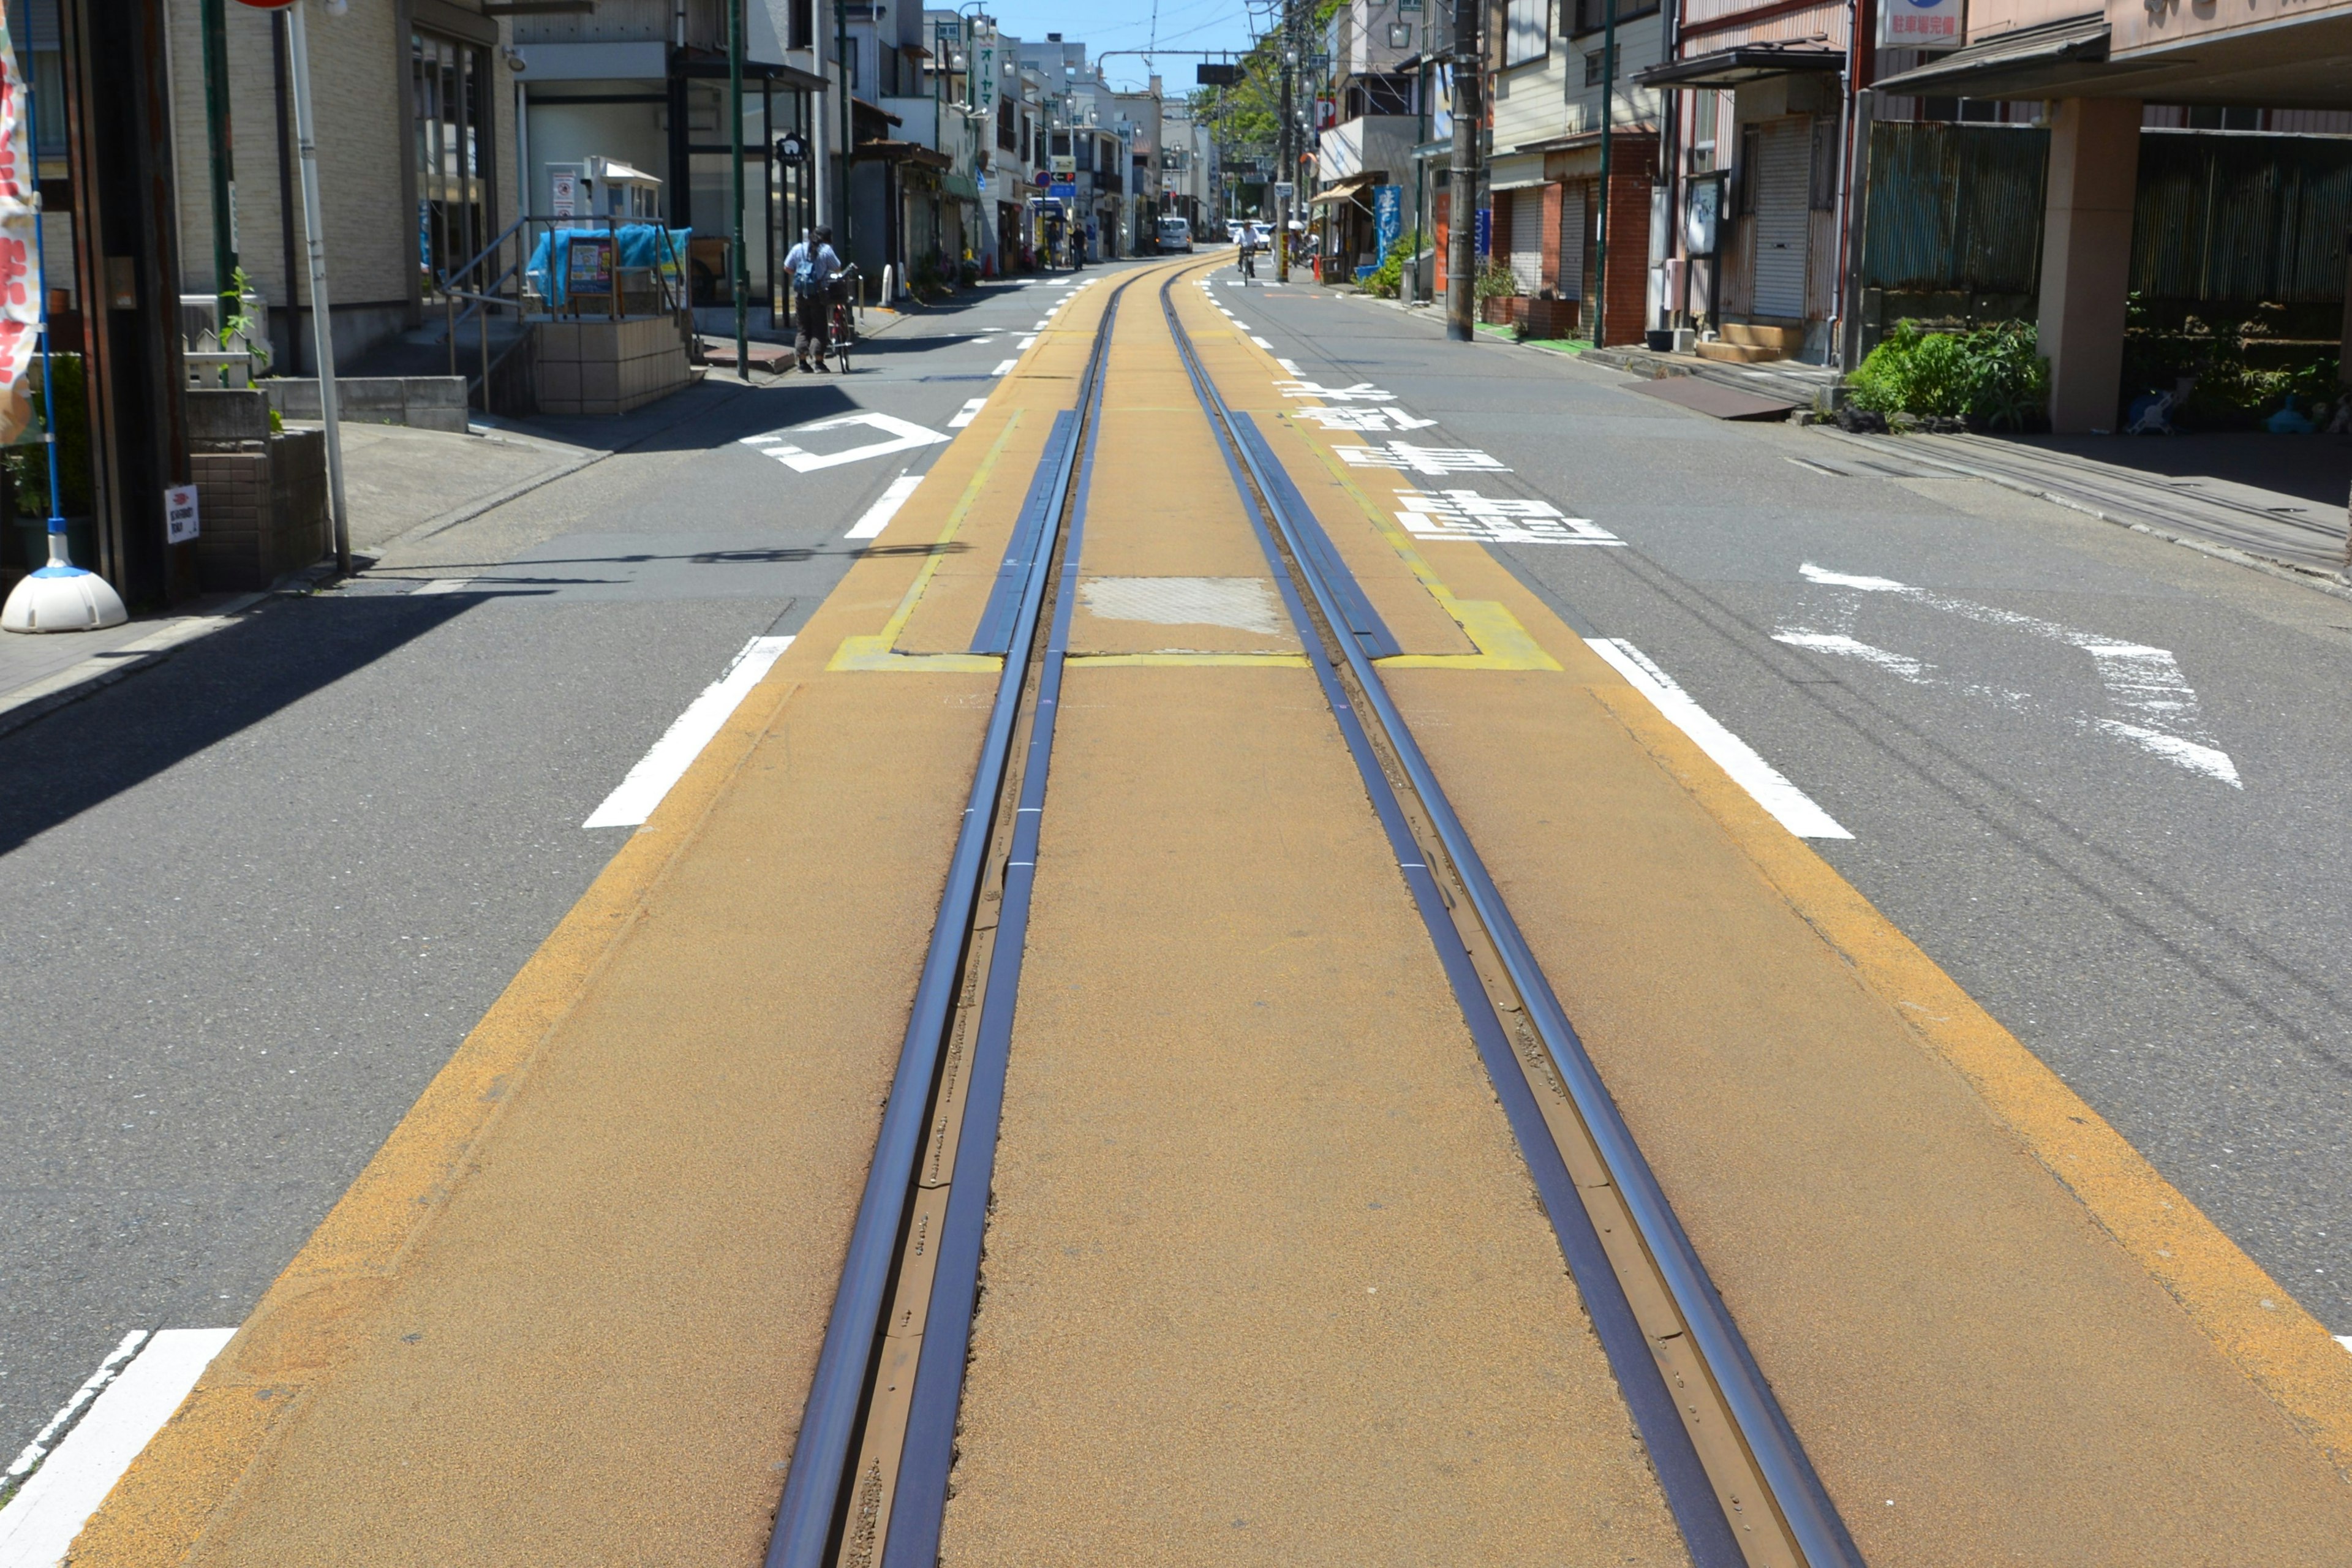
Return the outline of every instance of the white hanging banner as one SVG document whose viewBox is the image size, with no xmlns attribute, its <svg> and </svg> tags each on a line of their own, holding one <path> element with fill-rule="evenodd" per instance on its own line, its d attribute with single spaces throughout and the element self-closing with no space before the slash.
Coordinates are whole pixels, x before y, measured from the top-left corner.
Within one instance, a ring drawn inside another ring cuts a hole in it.
<svg viewBox="0 0 2352 1568">
<path fill-rule="evenodd" d="M 25 85 L 4 14 L 0 14 L 0 446 L 16 442 L 32 422 L 32 408 L 26 383 L 29 366 L 37 350 L 41 319 L 41 279 L 37 255 L 38 195 Z"/>
<path fill-rule="evenodd" d="M 1929 49 L 1950 49 L 1959 47 L 1964 39 L 1964 0 L 1881 0 L 1878 45 L 1883 47 Z"/>
</svg>

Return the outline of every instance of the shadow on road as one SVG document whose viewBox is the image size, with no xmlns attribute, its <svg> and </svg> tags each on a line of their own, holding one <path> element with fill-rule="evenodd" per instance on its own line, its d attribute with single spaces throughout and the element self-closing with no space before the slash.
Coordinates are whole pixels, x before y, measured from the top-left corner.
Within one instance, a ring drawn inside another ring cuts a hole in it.
<svg viewBox="0 0 2352 1568">
<path fill-rule="evenodd" d="M 0 855 L 194 756 L 388 655 L 466 612 L 476 600 L 471 595 L 336 595 L 279 603 L 190 645 L 171 659 L 32 721 L 0 740 Z"/>
</svg>

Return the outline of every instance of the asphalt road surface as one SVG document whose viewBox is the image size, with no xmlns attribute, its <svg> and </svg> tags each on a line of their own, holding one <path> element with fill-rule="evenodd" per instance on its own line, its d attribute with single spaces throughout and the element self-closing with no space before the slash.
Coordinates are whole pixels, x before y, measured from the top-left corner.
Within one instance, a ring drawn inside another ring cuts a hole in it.
<svg viewBox="0 0 2352 1568">
<path fill-rule="evenodd" d="M 743 388 L 722 373 L 627 421 L 623 449 L 466 522 L 396 538 L 346 587 L 269 606 L 153 668 L 0 738 L 0 876 L 12 893 L 0 953 L 8 1105 L 0 1164 L 0 1459 L 27 1442 L 130 1330 L 237 1324 L 483 1012 L 611 857 L 629 828 L 583 826 L 685 710 L 757 639 L 791 636 L 866 545 L 845 535 L 927 466 L 1054 301 L 1102 269 L 984 289 L 974 302 L 912 316 L 859 346 L 850 376 L 789 374 Z M 614 444 L 612 423 L 545 420 L 531 427 L 584 447 Z"/>
<path fill-rule="evenodd" d="M 1482 333 L 1475 347 L 1444 342 L 1436 317 L 1309 289 L 1241 288 L 1227 269 L 1214 292 L 1308 381 L 1361 391 L 1348 408 L 1395 407 L 1431 424 L 1363 437 L 1481 454 L 1507 471 L 1422 479 L 1533 498 L 1623 542 L 1498 544 L 1513 569 L 1589 636 L 1628 641 L 1851 832 L 1813 846 L 2338 1335 L 2352 1335 L 2352 854 L 2343 826 L 2352 734 L 2352 604 L 1971 479 L 1867 471 L 1868 453 L 1828 430 L 1720 422 L 1640 394 L 1629 377 Z"/>
</svg>

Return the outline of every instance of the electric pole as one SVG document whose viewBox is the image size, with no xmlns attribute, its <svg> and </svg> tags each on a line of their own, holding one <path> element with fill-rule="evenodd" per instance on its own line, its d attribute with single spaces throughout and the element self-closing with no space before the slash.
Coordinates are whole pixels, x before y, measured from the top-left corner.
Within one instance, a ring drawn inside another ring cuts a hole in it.
<svg viewBox="0 0 2352 1568">
<path fill-rule="evenodd" d="M 1480 128 L 1483 118 L 1483 58 L 1480 31 L 1482 0 L 1455 0 L 1454 11 L 1453 147 L 1451 158 L 1447 306 L 1447 336 L 1457 342 L 1472 342 L 1474 331 L 1476 206 L 1481 170 Z"/>
<path fill-rule="evenodd" d="M 1297 158 L 1295 142 L 1294 79 L 1298 54 L 1294 12 L 1296 0 L 1286 0 L 1284 10 L 1279 99 L 1279 128 L 1276 197 L 1276 280 L 1288 281 L 1289 254 L 1288 215 L 1295 199 Z"/>
</svg>

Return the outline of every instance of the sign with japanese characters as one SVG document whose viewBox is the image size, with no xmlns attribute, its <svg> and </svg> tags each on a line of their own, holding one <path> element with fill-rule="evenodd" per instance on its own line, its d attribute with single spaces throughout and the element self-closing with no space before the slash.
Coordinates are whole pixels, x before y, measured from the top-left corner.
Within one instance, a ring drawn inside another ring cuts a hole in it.
<svg viewBox="0 0 2352 1568">
<path fill-rule="evenodd" d="M 0 444 L 14 443 L 32 423 L 32 410 L 26 384 L 30 364 L 37 348 L 41 320 L 37 182 L 32 154 L 26 87 L 17 68 L 17 55 L 4 17 L 0 16 Z"/>
<path fill-rule="evenodd" d="M 1932 49 L 1958 48 L 1964 40 L 1964 0 L 1883 0 L 1880 9 L 1879 47 L 1885 47 Z"/>
<path fill-rule="evenodd" d="M 194 540 L 200 535 L 200 525 L 197 487 L 191 485 L 166 488 L 164 492 L 167 542 L 179 543 Z"/>
</svg>

